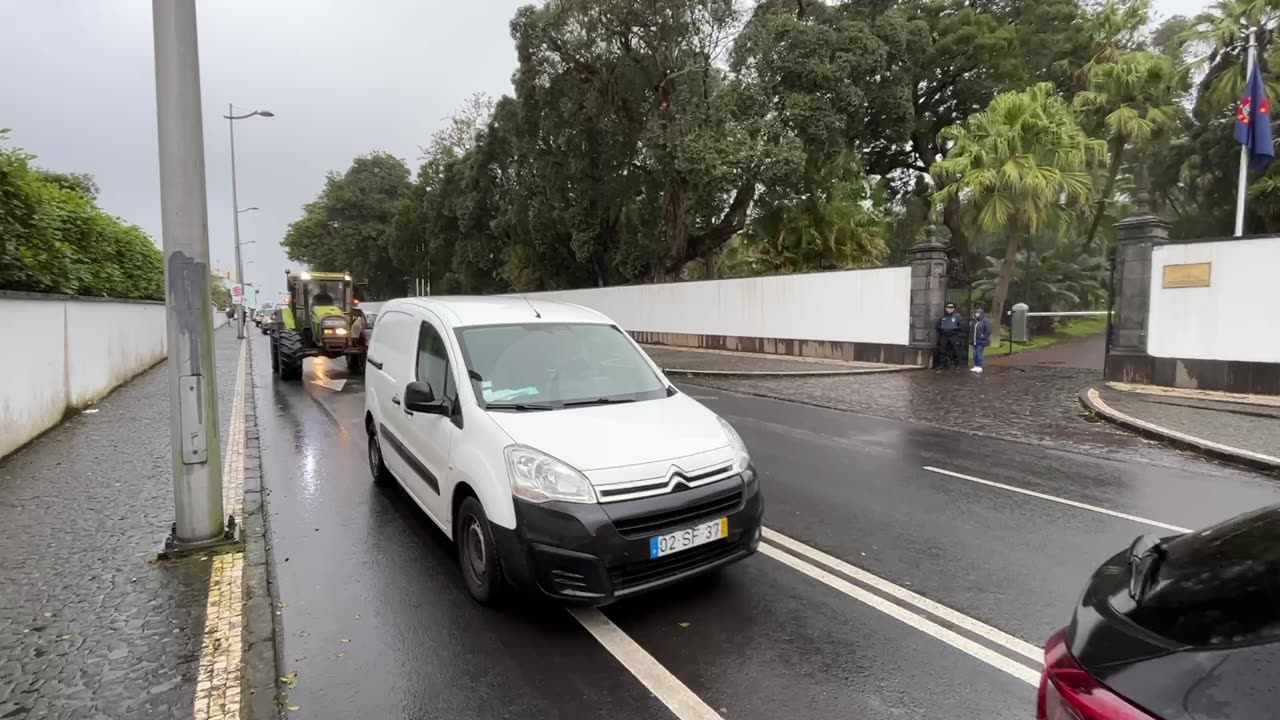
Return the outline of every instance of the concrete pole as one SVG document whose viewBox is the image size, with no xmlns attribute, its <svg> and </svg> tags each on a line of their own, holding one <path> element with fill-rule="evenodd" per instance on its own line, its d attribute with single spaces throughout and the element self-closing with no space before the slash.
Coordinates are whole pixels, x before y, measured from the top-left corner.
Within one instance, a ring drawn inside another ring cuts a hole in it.
<svg viewBox="0 0 1280 720">
<path fill-rule="evenodd" d="M 166 548 L 175 549 L 221 541 L 224 530 L 220 430 L 213 349 L 206 192 L 195 0 L 153 0 L 153 17 L 165 283 L 172 465 L 174 474 L 175 522 Z"/>
<path fill-rule="evenodd" d="M 234 246 L 237 282 L 242 288 L 241 301 L 237 314 L 237 339 L 244 339 L 245 317 L 245 311 L 244 276 L 238 220 L 239 216 L 234 136 L 234 107 L 229 102 L 228 109 L 228 118 L 230 139 L 231 175 L 233 202 L 233 224 Z"/>
</svg>

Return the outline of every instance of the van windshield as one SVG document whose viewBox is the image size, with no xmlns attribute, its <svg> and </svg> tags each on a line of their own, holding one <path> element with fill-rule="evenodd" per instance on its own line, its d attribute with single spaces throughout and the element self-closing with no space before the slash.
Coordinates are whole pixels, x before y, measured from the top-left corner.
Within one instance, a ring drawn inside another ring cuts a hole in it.
<svg viewBox="0 0 1280 720">
<path fill-rule="evenodd" d="M 497 410 L 547 410 L 571 406 L 649 400 L 667 396 L 666 386 L 630 340 L 615 326 L 597 324 L 531 323 L 527 324 L 465 327 L 456 331 L 475 391 L 483 406 Z"/>
</svg>

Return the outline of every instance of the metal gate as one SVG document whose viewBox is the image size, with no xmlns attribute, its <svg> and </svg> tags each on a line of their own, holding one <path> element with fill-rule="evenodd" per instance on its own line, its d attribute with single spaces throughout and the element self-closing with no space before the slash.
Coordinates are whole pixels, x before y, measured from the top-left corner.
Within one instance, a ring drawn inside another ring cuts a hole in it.
<svg viewBox="0 0 1280 720">
<path fill-rule="evenodd" d="M 973 309 L 977 306 L 973 286 L 974 279 L 965 264 L 963 257 L 955 257 L 949 255 L 946 296 L 946 302 L 955 304 L 957 313 L 961 314 L 967 324 L 972 322 Z M 967 339 L 961 352 L 961 360 L 963 364 L 968 364 L 969 345 Z"/>
</svg>

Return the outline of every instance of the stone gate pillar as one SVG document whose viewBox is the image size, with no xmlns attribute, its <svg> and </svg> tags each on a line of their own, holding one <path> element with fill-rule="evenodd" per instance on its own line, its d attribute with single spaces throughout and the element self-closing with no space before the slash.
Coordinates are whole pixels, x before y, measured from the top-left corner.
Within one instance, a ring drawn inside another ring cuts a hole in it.
<svg viewBox="0 0 1280 720">
<path fill-rule="evenodd" d="M 1142 212 L 1115 224 L 1116 242 L 1114 256 L 1110 330 L 1104 376 L 1108 380 L 1150 382 L 1151 364 L 1147 349 L 1149 313 L 1152 277 L 1151 278 L 1152 250 L 1157 246 L 1167 242 L 1170 224 L 1149 212 Z"/>
<path fill-rule="evenodd" d="M 948 265 L 946 247 L 937 238 L 937 228 L 931 217 L 919 241 L 909 250 L 911 271 L 910 326 L 909 345 L 917 354 L 917 364 L 930 365 L 937 345 L 936 324 L 945 307 L 948 275 L 947 270 Z"/>
</svg>

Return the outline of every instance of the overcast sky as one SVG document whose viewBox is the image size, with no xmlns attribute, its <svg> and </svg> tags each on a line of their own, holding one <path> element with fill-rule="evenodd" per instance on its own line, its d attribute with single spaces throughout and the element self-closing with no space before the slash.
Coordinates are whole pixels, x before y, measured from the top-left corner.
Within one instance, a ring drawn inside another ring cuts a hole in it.
<svg viewBox="0 0 1280 720">
<path fill-rule="evenodd" d="M 271 110 L 277 116 L 236 122 L 240 207 L 259 206 L 261 211 L 242 214 L 241 235 L 245 243 L 246 278 L 273 297 L 283 290 L 283 269 L 290 265 L 278 243 L 288 225 L 321 188 L 326 171 L 346 169 L 354 155 L 385 150 L 418 167 L 419 149 L 453 109 L 478 90 L 496 96 L 509 91 L 516 58 L 507 23 L 522 0 L 198 0 L 199 32 L 211 256 L 215 268 L 232 269 L 230 169 L 226 108 Z M 147 0 L 0 0 L 0 127 L 12 128 L 10 142 L 36 154 L 41 167 L 94 174 L 101 189 L 100 204 L 108 211 L 140 226 L 160 243 L 160 216 L 151 7 Z M 1158 15 L 1195 14 L 1206 4 L 1203 0 L 1153 0 Z"/>
</svg>

